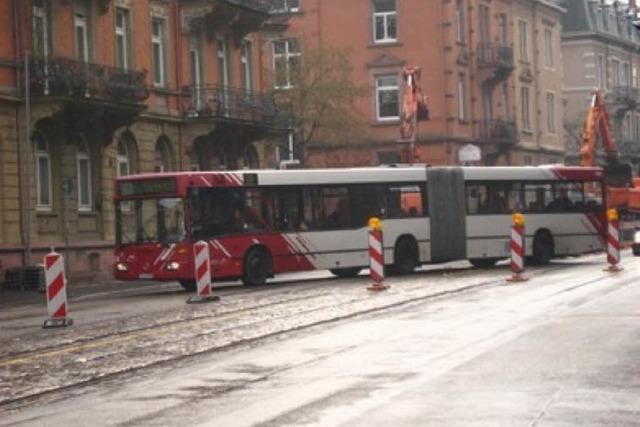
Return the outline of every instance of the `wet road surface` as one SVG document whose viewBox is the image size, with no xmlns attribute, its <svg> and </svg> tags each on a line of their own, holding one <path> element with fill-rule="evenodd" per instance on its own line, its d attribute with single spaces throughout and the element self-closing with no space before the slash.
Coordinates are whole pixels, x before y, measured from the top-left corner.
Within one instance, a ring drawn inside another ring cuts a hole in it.
<svg viewBox="0 0 640 427">
<path fill-rule="evenodd" d="M 602 271 L 601 255 L 568 260 L 530 271 L 533 279 L 523 284 L 505 285 L 505 269 L 436 272 L 391 279 L 392 289 L 374 296 L 362 291 L 368 280 L 335 281 L 229 292 L 219 305 L 181 309 L 182 320 L 166 314 L 153 325 L 147 312 L 132 321 L 107 317 L 102 335 L 80 327 L 53 337 L 31 333 L 29 339 L 15 340 L 0 353 L 0 376 L 11 389 L 2 389 L 1 397 L 11 396 L 0 408 L 0 425 L 210 425 L 214 426 L 351 425 L 640 425 L 640 304 L 640 259 L 625 258 L 625 271 L 614 276 Z M 178 311 L 178 305 L 163 299 L 160 305 Z"/>
</svg>

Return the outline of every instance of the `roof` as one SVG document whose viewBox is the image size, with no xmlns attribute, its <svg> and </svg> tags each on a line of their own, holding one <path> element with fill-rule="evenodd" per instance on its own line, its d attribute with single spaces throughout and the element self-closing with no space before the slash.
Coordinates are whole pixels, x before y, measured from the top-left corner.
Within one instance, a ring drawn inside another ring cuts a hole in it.
<svg viewBox="0 0 640 427">
<path fill-rule="evenodd" d="M 424 165 L 406 166 L 398 166 L 328 169 L 308 169 L 274 170 L 265 169 L 253 170 L 219 171 L 185 172 L 163 173 L 162 177 L 179 177 L 183 180 L 188 180 L 197 186 L 228 185 L 235 186 L 244 184 L 247 179 L 257 179 L 257 183 L 264 185 L 304 185 L 340 183 L 376 183 L 381 181 L 406 183 L 423 181 L 427 179 L 427 170 L 450 169 L 458 169 L 464 172 L 465 180 L 494 180 L 501 181 L 524 180 L 542 180 L 570 179 L 587 180 L 598 178 L 602 176 L 602 168 L 571 167 L 562 165 L 507 167 L 428 167 Z M 136 180 L 158 178 L 160 174 L 154 173 L 119 177 L 118 180 Z"/>
<path fill-rule="evenodd" d="M 640 44 L 640 36 L 633 22 L 634 16 L 630 14 L 627 6 L 616 3 L 609 4 L 603 3 L 599 0 L 565 0 L 564 5 L 568 12 L 562 16 L 563 37 L 594 36 L 623 44 Z"/>
</svg>

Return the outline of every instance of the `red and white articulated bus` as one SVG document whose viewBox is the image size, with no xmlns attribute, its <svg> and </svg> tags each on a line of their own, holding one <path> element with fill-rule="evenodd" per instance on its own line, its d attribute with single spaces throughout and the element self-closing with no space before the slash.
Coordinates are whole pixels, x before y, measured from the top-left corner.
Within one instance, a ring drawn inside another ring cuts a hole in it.
<svg viewBox="0 0 640 427">
<path fill-rule="evenodd" d="M 488 267 L 509 256 L 509 237 L 512 213 L 518 211 L 526 216 L 526 252 L 533 262 L 544 264 L 554 257 L 597 251 L 603 248 L 606 216 L 603 189 L 603 171 L 599 168 L 553 166 L 523 167 L 431 167 L 423 165 L 342 169 L 258 170 L 161 173 L 119 177 L 116 183 L 116 240 L 114 274 L 117 279 L 128 280 L 146 279 L 177 280 L 188 290 L 194 287 L 192 244 L 200 239 L 209 242 L 213 279 L 242 279 L 245 284 L 256 285 L 279 273 L 327 269 L 340 277 L 355 276 L 368 265 L 367 219 L 375 215 L 383 220 L 385 262 L 391 271 L 407 274 L 421 264 L 467 259 L 476 267 Z"/>
</svg>

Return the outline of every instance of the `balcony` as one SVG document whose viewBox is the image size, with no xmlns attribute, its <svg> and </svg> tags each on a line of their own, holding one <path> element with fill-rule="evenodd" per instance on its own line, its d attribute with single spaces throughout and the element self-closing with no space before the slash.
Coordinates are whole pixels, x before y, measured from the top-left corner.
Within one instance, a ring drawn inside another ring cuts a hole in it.
<svg viewBox="0 0 640 427">
<path fill-rule="evenodd" d="M 640 103 L 640 89 L 629 86 L 615 86 L 607 94 L 607 99 L 614 109 L 615 111 L 621 109 L 625 111 L 633 110 L 637 110 Z"/>
<path fill-rule="evenodd" d="M 185 117 L 192 119 L 214 119 L 229 122 L 276 129 L 288 129 L 290 116 L 277 108 L 274 97 L 271 95 L 245 89 L 219 85 L 201 85 L 186 88 L 183 97 L 185 104 Z"/>
<path fill-rule="evenodd" d="M 482 74 L 482 80 L 497 82 L 502 81 L 510 75 L 514 68 L 514 62 L 513 49 L 509 46 L 501 44 L 487 43 L 479 43 L 477 51 L 477 65 L 479 70 Z"/>
<path fill-rule="evenodd" d="M 67 58 L 58 57 L 45 59 L 39 58 L 33 58 L 30 63 L 30 83 L 31 95 L 35 98 L 60 98 L 72 100 L 88 100 L 114 104 L 127 104 L 144 108 L 144 102 L 150 95 L 145 83 L 145 73 L 120 69 L 91 63 L 87 63 Z"/>
<path fill-rule="evenodd" d="M 270 16 L 271 6 L 263 0 L 180 0 L 182 26 L 192 32 L 197 33 L 203 32 L 210 36 L 218 34 L 232 33 L 237 40 L 241 40 L 245 35 L 257 31 Z"/>
<path fill-rule="evenodd" d="M 515 121 L 504 119 L 491 119 L 489 120 L 482 120 L 477 125 L 477 134 L 481 143 L 507 145 L 514 145 L 518 139 L 517 127 Z"/>
</svg>

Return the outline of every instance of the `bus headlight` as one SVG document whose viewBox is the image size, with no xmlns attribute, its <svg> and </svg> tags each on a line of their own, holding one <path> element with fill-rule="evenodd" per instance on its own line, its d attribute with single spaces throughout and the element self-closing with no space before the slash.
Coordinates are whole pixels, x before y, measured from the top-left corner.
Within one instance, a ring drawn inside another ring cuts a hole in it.
<svg viewBox="0 0 640 427">
<path fill-rule="evenodd" d="M 171 271 L 176 271 L 179 269 L 180 265 L 178 262 L 172 261 L 174 262 L 171 262 L 166 265 L 166 270 Z"/>
<path fill-rule="evenodd" d="M 640 243 L 640 231 L 636 231 L 634 235 L 634 242 L 636 243 Z"/>
<path fill-rule="evenodd" d="M 120 262 L 119 261 L 116 265 L 116 270 L 120 272 L 126 272 L 128 271 L 128 267 L 126 263 Z"/>
</svg>

